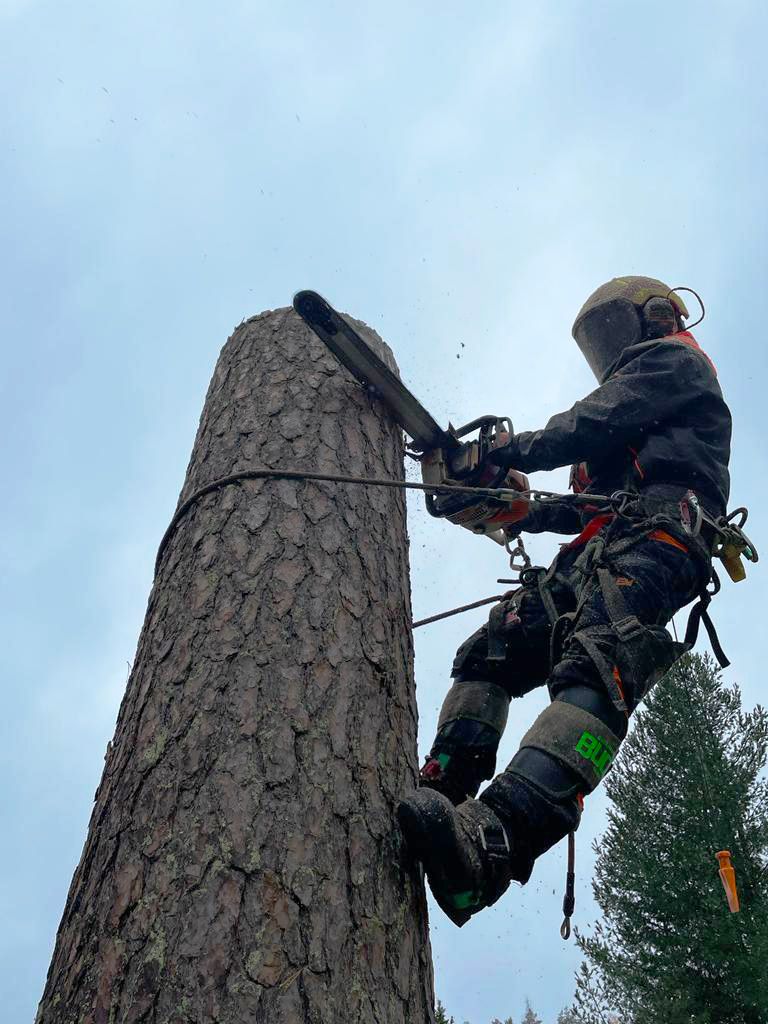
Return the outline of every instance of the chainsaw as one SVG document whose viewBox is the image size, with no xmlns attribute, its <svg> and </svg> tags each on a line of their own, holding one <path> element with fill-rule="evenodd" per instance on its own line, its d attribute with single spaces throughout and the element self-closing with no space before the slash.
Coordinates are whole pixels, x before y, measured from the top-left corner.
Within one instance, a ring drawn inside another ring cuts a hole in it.
<svg viewBox="0 0 768 1024">
<path fill-rule="evenodd" d="M 443 491 L 425 495 L 428 514 L 492 538 L 501 545 L 518 532 L 513 526 L 527 514 L 529 484 L 526 476 L 518 471 L 497 467 L 487 462 L 487 456 L 495 448 L 504 444 L 513 433 L 510 418 L 485 415 L 455 429 L 450 423 L 444 430 L 348 321 L 315 291 L 300 291 L 294 297 L 293 308 L 323 343 L 369 392 L 383 401 L 410 439 L 406 446 L 407 454 L 420 463 L 423 482 L 427 485 L 442 488 L 453 486 L 502 489 L 508 493 L 500 497 Z"/>
</svg>

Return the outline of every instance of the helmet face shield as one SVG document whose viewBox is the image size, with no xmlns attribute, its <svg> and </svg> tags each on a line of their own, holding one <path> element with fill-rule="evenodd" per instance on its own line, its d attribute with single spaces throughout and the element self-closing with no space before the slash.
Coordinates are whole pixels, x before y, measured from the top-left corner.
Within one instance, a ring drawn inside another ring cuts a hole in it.
<svg viewBox="0 0 768 1024">
<path fill-rule="evenodd" d="M 613 365 L 625 349 L 645 339 L 643 307 L 652 299 L 668 300 L 669 306 L 679 316 L 689 316 L 684 304 L 667 285 L 657 279 L 637 276 L 629 276 L 621 278 L 615 278 L 599 287 L 585 302 L 574 323 L 572 333 L 595 376 L 602 383 Z"/>
<path fill-rule="evenodd" d="M 642 337 L 642 326 L 641 319 L 633 303 L 627 299 L 617 298 L 598 305 L 580 316 L 573 328 L 573 335 L 582 353 L 598 381 L 603 382 L 609 369 L 626 348 L 641 341 Z"/>
</svg>

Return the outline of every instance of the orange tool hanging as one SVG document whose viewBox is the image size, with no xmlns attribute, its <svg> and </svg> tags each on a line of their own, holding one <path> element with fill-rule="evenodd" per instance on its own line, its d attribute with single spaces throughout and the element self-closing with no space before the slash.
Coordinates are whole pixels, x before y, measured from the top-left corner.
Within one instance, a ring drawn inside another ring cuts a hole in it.
<svg viewBox="0 0 768 1024">
<path fill-rule="evenodd" d="M 719 874 L 724 887 L 729 908 L 731 913 L 739 912 L 740 907 L 736 881 L 736 875 L 730 859 L 731 856 L 729 851 L 721 851 L 716 854 L 719 865 Z"/>
</svg>

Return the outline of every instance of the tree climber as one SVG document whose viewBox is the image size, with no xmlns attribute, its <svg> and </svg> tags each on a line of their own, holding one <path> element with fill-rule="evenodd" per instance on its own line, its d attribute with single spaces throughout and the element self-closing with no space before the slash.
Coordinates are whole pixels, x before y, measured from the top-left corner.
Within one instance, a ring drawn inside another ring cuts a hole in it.
<svg viewBox="0 0 768 1024">
<path fill-rule="evenodd" d="M 636 276 L 614 279 L 593 292 L 576 317 L 572 333 L 600 386 L 568 411 L 552 417 L 543 430 L 516 434 L 488 456 L 489 462 L 528 473 L 571 465 L 571 488 L 579 494 L 633 491 L 632 516 L 601 512 L 584 505 L 545 506 L 530 501 L 519 530 L 578 535 L 563 547 L 548 570 L 528 575 L 523 585 L 493 609 L 488 621 L 460 647 L 452 667 L 453 682 L 440 713 L 437 735 L 420 774 L 420 788 L 398 806 L 398 819 L 411 852 L 422 861 L 437 903 L 458 926 L 499 898 L 513 881 L 528 882 L 535 859 L 579 825 L 584 797 L 598 786 L 626 734 L 629 717 L 652 686 L 689 646 L 673 641 L 665 627 L 674 613 L 704 591 L 711 576 L 712 529 L 691 527 L 699 506 L 714 520 L 725 513 L 728 498 L 731 419 L 712 364 L 683 324 L 689 313 L 681 299 L 659 280 Z M 494 778 L 496 753 L 512 699 L 546 683 L 552 701 L 525 736 L 508 767 Z M 493 780 L 476 800 L 481 782 Z"/>
</svg>

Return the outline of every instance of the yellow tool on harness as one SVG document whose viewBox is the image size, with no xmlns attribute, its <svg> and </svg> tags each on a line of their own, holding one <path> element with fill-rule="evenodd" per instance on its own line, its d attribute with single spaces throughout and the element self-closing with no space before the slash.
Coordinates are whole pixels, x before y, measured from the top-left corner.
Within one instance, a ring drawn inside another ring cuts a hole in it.
<svg viewBox="0 0 768 1024">
<path fill-rule="evenodd" d="M 742 560 L 742 555 L 745 549 L 738 545 L 732 544 L 728 544 L 723 549 L 719 556 L 730 578 L 734 582 L 742 582 L 746 577 L 746 570 Z"/>
<path fill-rule="evenodd" d="M 758 551 L 743 531 L 743 527 L 746 522 L 748 513 L 746 508 L 741 507 L 736 509 L 717 524 L 717 534 L 713 549 L 713 556 L 719 558 L 723 564 L 732 582 L 742 582 L 746 577 L 746 570 L 743 562 L 744 558 L 754 563 L 758 561 Z"/>
</svg>

